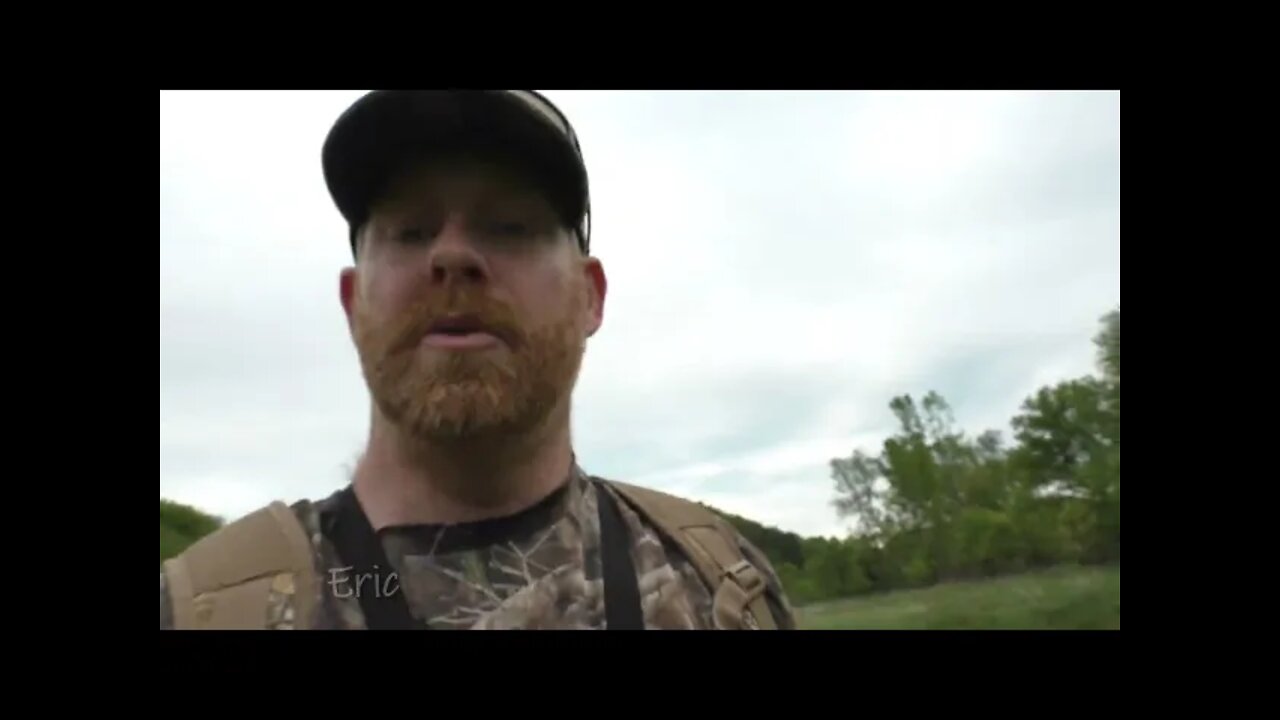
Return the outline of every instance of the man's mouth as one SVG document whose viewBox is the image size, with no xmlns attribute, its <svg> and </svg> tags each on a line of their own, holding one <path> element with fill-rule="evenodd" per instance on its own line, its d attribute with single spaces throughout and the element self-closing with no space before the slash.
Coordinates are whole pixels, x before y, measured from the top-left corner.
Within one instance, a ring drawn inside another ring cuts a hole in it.
<svg viewBox="0 0 1280 720">
<path fill-rule="evenodd" d="M 423 338 L 422 344 L 434 348 L 457 350 L 480 349 L 494 346 L 502 342 L 500 333 L 487 326 L 476 317 L 469 315 L 455 315 L 442 318 L 432 324 Z"/>
</svg>

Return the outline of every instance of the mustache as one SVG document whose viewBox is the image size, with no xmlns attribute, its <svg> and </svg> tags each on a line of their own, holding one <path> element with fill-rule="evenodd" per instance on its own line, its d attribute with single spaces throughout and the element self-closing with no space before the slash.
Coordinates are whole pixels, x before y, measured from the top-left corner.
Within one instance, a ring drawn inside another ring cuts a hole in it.
<svg viewBox="0 0 1280 720">
<path fill-rule="evenodd" d="M 414 348 L 436 323 L 449 316 L 464 315 L 471 317 L 486 330 L 505 342 L 514 350 L 524 344 L 524 337 L 511 306 L 479 291 L 467 288 L 452 288 L 447 291 L 425 296 L 406 309 L 394 322 L 388 333 L 392 352 L 401 352 Z"/>
</svg>

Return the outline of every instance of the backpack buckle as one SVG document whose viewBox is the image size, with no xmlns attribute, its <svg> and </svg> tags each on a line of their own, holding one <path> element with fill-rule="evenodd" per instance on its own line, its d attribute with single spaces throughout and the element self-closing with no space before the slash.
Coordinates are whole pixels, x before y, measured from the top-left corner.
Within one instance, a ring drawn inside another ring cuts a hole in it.
<svg viewBox="0 0 1280 720">
<path fill-rule="evenodd" d="M 713 611 L 717 628 L 726 629 L 759 629 L 759 623 L 749 607 L 767 588 L 764 578 L 754 565 L 745 560 L 741 560 L 724 570 L 720 587 L 716 591 L 713 603 Z"/>
<path fill-rule="evenodd" d="M 753 598 L 765 589 L 765 580 L 756 567 L 744 559 L 737 562 L 725 571 L 725 575 L 732 580 L 745 591 L 748 597 Z"/>
</svg>

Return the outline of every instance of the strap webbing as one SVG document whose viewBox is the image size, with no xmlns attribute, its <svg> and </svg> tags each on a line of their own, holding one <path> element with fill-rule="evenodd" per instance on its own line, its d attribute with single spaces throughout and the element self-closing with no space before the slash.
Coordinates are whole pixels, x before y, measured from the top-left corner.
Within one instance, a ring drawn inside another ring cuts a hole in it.
<svg viewBox="0 0 1280 720">
<path fill-rule="evenodd" d="M 425 625 L 415 620 L 410 613 L 402 586 L 395 593 L 383 594 L 380 588 L 373 588 L 378 582 L 370 582 L 367 589 L 359 578 L 384 579 L 395 569 L 386 556 L 384 548 L 355 497 L 353 490 L 350 486 L 342 492 L 332 530 L 332 540 L 340 557 L 352 567 L 351 582 L 356 589 L 367 627 L 371 630 L 400 630 L 427 629 Z"/>
<path fill-rule="evenodd" d="M 601 534 L 601 553 L 607 630 L 644 630 L 644 624 L 637 578 L 625 525 L 613 496 L 602 483 L 596 482 L 597 500 Z"/>
</svg>

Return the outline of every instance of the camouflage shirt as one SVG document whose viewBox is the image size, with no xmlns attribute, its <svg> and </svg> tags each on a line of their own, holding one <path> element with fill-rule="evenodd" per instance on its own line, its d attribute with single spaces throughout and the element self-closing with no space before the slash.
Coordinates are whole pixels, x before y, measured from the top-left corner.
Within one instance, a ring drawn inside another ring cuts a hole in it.
<svg viewBox="0 0 1280 720">
<path fill-rule="evenodd" d="M 605 624 L 597 485 L 576 468 L 569 482 L 541 503 L 516 515 L 466 524 L 395 526 L 378 531 L 393 571 L 359 586 L 361 592 L 374 592 L 376 588 L 404 593 L 411 615 L 432 629 L 603 629 Z M 676 547 L 613 493 L 630 540 L 646 629 L 712 629 L 712 592 Z M 303 501 L 292 506 L 311 537 L 322 591 L 315 626 L 320 629 L 365 629 L 355 578 L 337 556 L 320 519 L 337 500 L 338 493 L 317 502 Z M 739 535 L 738 546 L 767 579 L 766 598 L 778 628 L 793 629 L 796 623 L 773 567 L 759 550 Z M 273 586 L 267 626 L 288 630 L 295 624 L 291 582 Z M 163 570 L 161 574 L 161 629 L 172 627 L 172 610 Z"/>
</svg>

